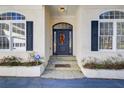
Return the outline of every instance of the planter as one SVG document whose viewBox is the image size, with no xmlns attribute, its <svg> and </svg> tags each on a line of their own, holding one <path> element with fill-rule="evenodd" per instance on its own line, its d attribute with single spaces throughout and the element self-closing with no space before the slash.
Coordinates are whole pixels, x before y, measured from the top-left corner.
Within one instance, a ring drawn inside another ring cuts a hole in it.
<svg viewBox="0 0 124 93">
<path fill-rule="evenodd" d="M 26 66 L 0 66 L 0 76 L 10 76 L 23 77 L 39 77 L 44 71 L 45 67 L 42 63 L 41 65 L 35 66 L 28 66 L 30 67 Z"/>
<path fill-rule="evenodd" d="M 108 70 L 104 69 L 93 69 L 81 68 L 82 71 L 86 77 L 91 78 L 100 78 L 113 79 L 124 79 L 124 69 L 120 70 L 110 70 L 106 69 Z"/>
</svg>

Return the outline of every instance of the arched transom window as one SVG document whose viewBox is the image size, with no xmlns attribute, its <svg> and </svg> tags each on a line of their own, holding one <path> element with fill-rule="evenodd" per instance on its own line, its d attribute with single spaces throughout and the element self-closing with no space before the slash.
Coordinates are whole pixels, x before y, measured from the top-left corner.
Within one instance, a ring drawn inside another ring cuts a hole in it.
<svg viewBox="0 0 124 93">
<path fill-rule="evenodd" d="M 19 13 L 12 12 L 8 12 L 6 13 L 2 13 L 0 16 L 0 20 L 25 20 L 25 16 Z"/>
<path fill-rule="evenodd" d="M 102 50 L 115 50 L 124 49 L 124 12 L 118 11 L 110 11 L 106 12 L 100 15 L 99 18 L 100 19 L 99 22 L 99 49 Z"/>
<path fill-rule="evenodd" d="M 26 25 L 25 16 L 19 13 L 13 12 L 8 12 L 0 14 L 0 50 L 26 50 Z"/>
<path fill-rule="evenodd" d="M 54 25 L 53 28 L 54 29 L 72 29 L 72 25 L 71 25 L 67 23 L 58 23 Z"/>
<path fill-rule="evenodd" d="M 103 13 L 98 17 L 101 19 L 124 19 L 124 12 L 118 11 L 109 11 L 104 13 Z"/>
</svg>

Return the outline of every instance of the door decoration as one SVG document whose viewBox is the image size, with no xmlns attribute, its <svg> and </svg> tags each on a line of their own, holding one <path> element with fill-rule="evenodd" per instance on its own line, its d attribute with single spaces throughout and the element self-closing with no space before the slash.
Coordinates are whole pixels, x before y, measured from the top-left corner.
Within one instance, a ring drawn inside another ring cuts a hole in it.
<svg viewBox="0 0 124 93">
<path fill-rule="evenodd" d="M 60 36 L 59 40 L 61 45 L 63 45 L 64 44 L 65 36 L 62 32 L 60 35 Z"/>
</svg>

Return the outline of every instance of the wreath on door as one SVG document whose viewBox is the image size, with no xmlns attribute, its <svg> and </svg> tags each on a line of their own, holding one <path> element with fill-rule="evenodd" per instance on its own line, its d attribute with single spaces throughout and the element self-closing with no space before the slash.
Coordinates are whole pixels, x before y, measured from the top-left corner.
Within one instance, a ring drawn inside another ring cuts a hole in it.
<svg viewBox="0 0 124 93">
<path fill-rule="evenodd" d="M 64 44 L 65 36 L 62 32 L 60 35 L 60 40 L 59 38 L 60 44 L 64 45 L 62 44 Z"/>
</svg>

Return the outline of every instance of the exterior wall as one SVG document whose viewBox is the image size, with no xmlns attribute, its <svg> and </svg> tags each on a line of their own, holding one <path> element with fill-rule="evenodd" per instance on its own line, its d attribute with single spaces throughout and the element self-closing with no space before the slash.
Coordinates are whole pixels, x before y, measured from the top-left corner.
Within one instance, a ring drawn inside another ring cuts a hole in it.
<svg viewBox="0 0 124 93">
<path fill-rule="evenodd" d="M 122 51 L 123 52 L 117 51 L 97 51 L 95 52 L 91 51 L 91 21 L 94 20 L 99 20 L 99 15 L 104 12 L 106 11 L 113 10 L 119 10 L 123 11 L 123 9 L 116 6 L 79 6 L 79 8 L 78 8 L 75 16 L 50 16 L 49 19 L 51 21 L 50 24 L 50 29 L 49 27 L 50 32 L 48 33 L 50 38 L 50 42 L 48 41 L 46 42 L 49 42 L 48 46 L 50 46 L 49 55 L 52 55 L 52 26 L 57 23 L 61 22 L 65 22 L 69 23 L 73 25 L 73 55 L 76 56 L 78 61 L 81 61 L 84 57 L 88 57 L 92 56 L 101 58 L 105 58 L 105 57 L 117 55 L 118 53 L 120 54 L 124 52 Z"/>
<path fill-rule="evenodd" d="M 80 6 L 79 8 L 76 17 L 77 15 L 77 42 L 78 40 L 77 45 L 77 57 L 78 61 L 81 61 L 83 58 L 88 57 L 97 57 L 102 59 L 111 56 L 109 57 L 113 56 L 117 56 L 117 54 L 121 54 L 124 55 L 124 51 L 93 51 L 95 52 L 91 51 L 91 21 L 94 20 L 99 20 L 99 15 L 104 12 L 106 11 L 113 10 L 117 10 L 124 11 L 124 9 L 123 8 L 119 8 L 116 6 L 95 6 L 97 7 L 93 6 Z"/>
<path fill-rule="evenodd" d="M 34 51 L 39 53 L 40 55 L 44 57 L 45 55 L 45 48 L 44 41 L 45 43 L 44 33 L 45 29 L 44 31 L 44 7 L 42 6 L 0 6 L 0 13 L 8 12 L 13 11 L 11 12 L 15 11 L 13 12 L 18 12 L 22 14 L 26 17 L 26 21 L 33 21 L 34 23 L 34 34 L 33 43 Z M 21 57 L 26 59 L 27 61 L 28 55 L 29 52 L 23 51 L 25 52 L 21 52 L 17 51 L 19 52 L 13 51 L 8 51 L 4 52 L 0 52 L 0 58 L 4 56 L 8 56 L 12 55 Z"/>
<path fill-rule="evenodd" d="M 34 37 L 33 41 L 34 45 L 33 44 L 34 50 L 34 51 L 39 53 L 41 56 L 45 57 L 45 61 L 48 61 L 50 55 L 52 55 L 52 26 L 57 23 L 61 22 L 65 22 L 69 23 L 73 25 L 73 55 L 77 57 L 78 61 L 80 61 L 85 57 L 91 56 L 103 58 L 105 57 L 112 56 L 119 54 L 123 54 L 124 56 L 124 51 L 100 51 L 92 52 L 91 49 L 91 21 L 94 20 L 99 20 L 99 15 L 104 12 L 106 11 L 113 10 L 119 10 L 124 11 L 124 8 L 120 8 L 116 6 L 79 6 L 79 7 L 75 16 L 51 16 L 50 13 L 49 9 L 45 6 L 40 6 L 36 5 L 38 6 L 0 6 L 0 13 L 8 12 L 12 11 L 21 13 L 21 14 L 25 15 L 27 21 L 33 21 L 34 23 Z M 27 57 L 29 52 L 25 51 L 23 52 L 9 51 L 5 51 L 7 52 L 0 52 L 0 58 L 4 56 L 14 55 L 17 56 L 27 59 L 29 57 Z"/>
<path fill-rule="evenodd" d="M 46 61 L 48 61 L 51 54 L 50 53 L 51 48 L 52 50 L 51 45 L 51 41 L 52 43 L 51 39 L 52 35 L 51 37 L 51 25 L 50 27 L 51 23 L 51 20 L 49 11 L 47 7 L 45 7 L 45 55 Z"/>
<path fill-rule="evenodd" d="M 51 36 L 52 36 L 52 26 L 57 23 L 64 22 L 71 24 L 73 27 L 73 54 L 75 57 L 76 53 L 76 21 L 75 16 L 54 16 L 50 19 L 52 19 L 51 26 Z M 51 56 L 53 52 L 52 51 L 52 42 L 51 44 Z M 52 41 L 52 37 L 51 37 L 51 41 Z"/>
</svg>

